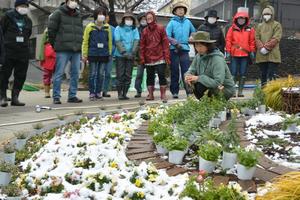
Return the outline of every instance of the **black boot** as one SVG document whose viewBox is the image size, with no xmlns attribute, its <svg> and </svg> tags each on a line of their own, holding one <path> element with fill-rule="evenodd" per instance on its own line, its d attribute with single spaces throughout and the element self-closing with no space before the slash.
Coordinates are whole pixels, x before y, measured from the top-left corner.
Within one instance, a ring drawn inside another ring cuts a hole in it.
<svg viewBox="0 0 300 200">
<path fill-rule="evenodd" d="M 120 100 L 125 100 L 123 94 L 123 86 L 117 86 L 118 98 Z"/>
<path fill-rule="evenodd" d="M 6 90 L 1 90 L 0 93 L 0 106 L 3 107 L 7 107 L 8 106 L 7 99 Z"/>
<path fill-rule="evenodd" d="M 20 90 L 14 89 L 12 91 L 12 97 L 11 106 L 25 106 L 25 103 L 23 103 L 18 100 L 19 96 Z"/>
<path fill-rule="evenodd" d="M 238 97 L 244 97 L 243 92 L 245 81 L 246 77 L 245 76 L 241 76 L 243 77 L 240 77 L 238 91 Z"/>
<path fill-rule="evenodd" d="M 129 100 L 129 97 L 127 97 L 127 94 L 130 86 L 124 86 L 123 89 L 123 94 L 124 100 Z"/>
</svg>

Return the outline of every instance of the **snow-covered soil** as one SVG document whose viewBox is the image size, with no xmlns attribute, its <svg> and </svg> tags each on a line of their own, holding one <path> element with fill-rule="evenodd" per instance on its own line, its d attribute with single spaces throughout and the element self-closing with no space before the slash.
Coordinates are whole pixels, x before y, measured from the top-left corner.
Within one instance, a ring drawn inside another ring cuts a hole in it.
<svg viewBox="0 0 300 200">
<path fill-rule="evenodd" d="M 292 168 L 296 169 L 300 169 L 300 129 L 299 125 L 295 130 L 282 130 L 282 123 L 284 119 L 280 113 L 269 112 L 265 114 L 259 114 L 253 117 L 246 121 L 246 133 L 249 140 L 253 143 L 269 158 L 275 162 L 282 165 Z"/>
</svg>

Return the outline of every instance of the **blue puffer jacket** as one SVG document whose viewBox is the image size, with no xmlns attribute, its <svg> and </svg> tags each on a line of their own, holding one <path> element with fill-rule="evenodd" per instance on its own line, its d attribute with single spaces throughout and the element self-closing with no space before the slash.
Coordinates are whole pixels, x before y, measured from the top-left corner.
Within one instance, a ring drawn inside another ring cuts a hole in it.
<svg viewBox="0 0 300 200">
<path fill-rule="evenodd" d="M 122 42 L 123 45 L 127 53 L 133 53 L 133 50 L 134 42 L 139 41 L 140 39 L 139 33 L 137 28 L 133 28 L 125 25 L 123 26 L 117 26 L 114 32 L 115 40 L 115 42 Z M 119 51 L 117 47 L 115 51 L 115 56 L 119 57 L 123 57 Z"/>
<path fill-rule="evenodd" d="M 190 50 L 188 42 L 191 33 L 195 32 L 196 30 L 190 20 L 185 17 L 181 18 L 182 17 L 174 16 L 168 24 L 166 30 L 168 36 L 170 40 L 174 39 L 178 42 L 177 43 L 181 44 L 183 50 L 188 51 Z M 171 50 L 175 49 L 175 47 L 173 43 L 171 42 L 170 48 Z"/>
</svg>

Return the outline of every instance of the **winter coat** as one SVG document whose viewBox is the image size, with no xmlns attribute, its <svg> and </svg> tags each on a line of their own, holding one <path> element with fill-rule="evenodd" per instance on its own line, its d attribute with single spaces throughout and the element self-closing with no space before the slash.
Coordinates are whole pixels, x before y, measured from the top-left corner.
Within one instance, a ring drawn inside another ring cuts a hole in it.
<svg viewBox="0 0 300 200">
<path fill-rule="evenodd" d="M 29 45 L 29 41 L 32 31 L 32 22 L 30 18 L 26 15 L 21 15 L 14 9 L 6 12 L 4 16 L 2 18 L 0 22 L 2 29 L 4 40 L 4 46 L 7 59 L 8 58 L 16 58 L 23 60 L 28 60 L 30 55 Z"/>
<path fill-rule="evenodd" d="M 80 13 L 79 9 L 72 10 L 65 5 L 67 4 L 63 4 L 50 16 L 48 26 L 49 41 L 57 52 L 69 51 L 74 52 L 80 52 L 81 50 L 83 31 L 82 19 Z"/>
<path fill-rule="evenodd" d="M 199 26 L 198 31 L 202 31 L 209 32 L 210 34 L 210 39 L 212 40 L 216 40 L 216 46 L 220 51 L 224 52 L 225 44 L 225 40 L 224 35 L 222 30 L 218 25 L 217 23 L 213 24 L 211 24 L 206 21 L 205 23 Z"/>
<path fill-rule="evenodd" d="M 82 47 L 82 51 L 83 57 L 107 57 L 107 58 L 111 55 L 112 51 L 112 36 L 111 29 L 109 24 L 104 24 L 101 28 L 101 29 L 98 28 L 95 23 L 89 23 L 86 27 L 84 33 Z M 104 45 L 100 47 L 99 45 Z"/>
<path fill-rule="evenodd" d="M 141 37 L 140 46 L 140 59 L 141 64 L 152 64 L 160 61 L 164 61 L 168 64 L 170 64 L 170 58 L 169 41 L 164 27 L 156 23 L 156 19 L 154 22 L 146 27 L 142 33 Z"/>
<path fill-rule="evenodd" d="M 56 54 L 53 48 L 50 43 L 46 43 L 44 46 L 44 60 L 41 61 L 41 66 L 44 68 L 48 70 L 54 70 L 56 61 Z"/>
<path fill-rule="evenodd" d="M 3 65 L 4 64 L 5 56 L 4 44 L 4 40 L 2 30 L 0 25 L 0 65 Z"/>
<path fill-rule="evenodd" d="M 239 12 L 234 16 L 232 25 L 229 29 L 226 36 L 226 52 L 231 54 L 232 57 L 246 57 L 248 56 L 250 52 L 254 52 L 256 51 L 255 40 L 255 31 L 254 29 L 249 27 L 250 23 L 250 19 L 247 13 L 243 12 Z M 246 23 L 243 27 L 239 27 L 237 24 L 237 18 L 242 17 L 246 18 Z"/>
<path fill-rule="evenodd" d="M 179 44 L 182 46 L 182 50 L 187 51 L 191 50 L 190 49 L 188 41 L 189 41 L 189 38 L 193 32 L 196 32 L 196 30 L 190 20 L 185 17 L 181 18 L 177 16 L 174 16 L 168 24 L 166 28 L 167 36 L 168 34 L 169 39 L 174 39 L 177 41 L 175 42 Z M 173 42 L 171 42 L 170 50 L 175 50 L 176 48 Z"/>
<path fill-rule="evenodd" d="M 281 55 L 279 45 L 280 41 L 282 37 L 282 27 L 280 23 L 274 20 L 274 14 L 275 16 L 274 8 L 271 6 L 266 6 L 271 9 L 273 13 L 272 18 L 272 19 L 267 22 L 263 22 L 258 25 L 256 29 L 256 35 L 255 35 L 257 51 L 256 56 L 256 62 L 258 63 L 269 62 L 280 63 L 281 61 Z M 264 55 L 260 53 L 260 49 L 264 47 L 271 52 L 267 53 L 269 54 Z"/>
<path fill-rule="evenodd" d="M 216 49 L 213 52 L 206 55 L 201 55 L 197 54 L 192 63 L 189 69 L 185 75 L 189 74 L 199 76 L 198 82 L 209 88 L 209 90 L 215 94 L 219 92 L 218 86 L 223 85 L 224 87 L 224 94 L 226 98 L 232 97 L 235 92 L 235 85 L 232 76 L 228 67 L 225 61 L 224 56 L 220 51 Z"/>
<path fill-rule="evenodd" d="M 124 52 L 125 53 L 129 53 L 135 55 L 137 51 L 138 45 L 140 38 L 139 33 L 137 28 L 130 27 L 126 25 L 122 26 L 117 26 L 115 30 L 114 37 L 115 35 L 116 47 L 115 56 L 119 57 L 123 57 Z M 119 45 L 118 47 L 118 42 L 121 46 L 121 49 Z"/>
</svg>

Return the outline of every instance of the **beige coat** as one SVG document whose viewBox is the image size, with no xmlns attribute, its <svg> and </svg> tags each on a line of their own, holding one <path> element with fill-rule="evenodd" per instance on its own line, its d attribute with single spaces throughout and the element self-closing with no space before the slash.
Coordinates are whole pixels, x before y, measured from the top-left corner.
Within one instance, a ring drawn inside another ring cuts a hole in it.
<svg viewBox="0 0 300 200">
<path fill-rule="evenodd" d="M 281 61 L 281 55 L 279 47 L 279 45 L 282 35 L 282 28 L 280 23 L 274 20 L 274 18 L 275 12 L 273 7 L 271 6 L 267 6 L 272 12 L 272 19 L 267 22 L 264 21 L 257 26 L 255 40 L 256 38 L 256 45 L 257 49 L 256 60 L 257 63 L 269 62 L 280 63 Z M 269 54 L 264 55 L 260 53 L 260 49 L 264 47 L 271 52 L 267 53 Z"/>
</svg>

